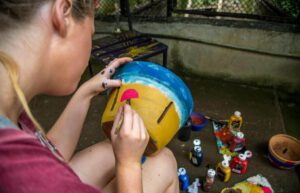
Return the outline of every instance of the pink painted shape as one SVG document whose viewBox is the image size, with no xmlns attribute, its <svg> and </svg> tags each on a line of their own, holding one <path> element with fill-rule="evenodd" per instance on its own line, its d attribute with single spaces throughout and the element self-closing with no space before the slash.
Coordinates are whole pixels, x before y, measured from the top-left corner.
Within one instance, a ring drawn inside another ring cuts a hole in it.
<svg viewBox="0 0 300 193">
<path fill-rule="evenodd" d="M 138 98 L 139 96 L 138 92 L 134 89 L 128 89 L 124 91 L 121 97 L 120 101 L 123 102 L 123 101 L 135 98 Z"/>
<path fill-rule="evenodd" d="M 262 187 L 263 192 L 266 193 L 272 193 L 272 190 L 268 187 Z"/>
</svg>

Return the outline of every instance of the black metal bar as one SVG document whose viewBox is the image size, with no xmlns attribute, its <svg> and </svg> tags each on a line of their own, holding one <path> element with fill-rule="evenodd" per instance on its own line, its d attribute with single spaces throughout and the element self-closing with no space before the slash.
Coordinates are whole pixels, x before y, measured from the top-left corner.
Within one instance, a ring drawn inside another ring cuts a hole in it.
<svg viewBox="0 0 300 193">
<path fill-rule="evenodd" d="M 167 0 L 167 17 L 171 17 L 172 16 L 173 6 L 173 0 Z"/>
<path fill-rule="evenodd" d="M 137 15 L 143 12 L 144 11 L 145 11 L 162 2 L 160 1 L 162 0 L 155 0 L 157 1 L 152 0 L 152 1 L 148 3 L 142 7 L 140 7 L 140 8 L 133 11 L 132 12 L 133 15 Z"/>
<path fill-rule="evenodd" d="M 125 1 L 123 0 L 118 1 L 120 2 L 121 15 L 123 16 L 127 16 L 126 5 Z"/>
<path fill-rule="evenodd" d="M 168 49 L 166 49 L 163 53 L 163 66 L 167 68 L 167 59 Z"/>
<path fill-rule="evenodd" d="M 125 2 L 126 11 L 127 15 L 128 23 L 129 30 L 132 31 L 133 29 L 132 25 L 131 14 L 130 9 L 129 0 L 124 0 Z M 121 1 L 123 0 L 119 0 Z"/>
<path fill-rule="evenodd" d="M 297 21 L 299 21 L 296 23 L 300 24 L 300 10 L 297 17 Z M 300 8 L 300 0 L 298 0 L 298 4 L 297 2 L 298 5 L 299 10 Z M 300 167 L 299 166 L 299 168 L 300 168 Z"/>
<path fill-rule="evenodd" d="M 172 7 L 173 5 L 172 10 L 177 7 L 177 0 L 172 0 Z"/>
<path fill-rule="evenodd" d="M 261 5 L 262 5 L 270 10 L 275 14 L 278 16 L 285 17 L 288 15 L 283 12 L 281 11 L 283 10 L 278 9 L 278 7 L 273 4 L 268 1 L 264 0 L 261 0 Z"/>
<path fill-rule="evenodd" d="M 267 16 L 257 15 L 238 13 L 219 12 L 214 11 L 198 10 L 184 10 L 176 9 L 172 11 L 175 13 L 185 14 L 183 13 L 191 14 L 209 16 L 220 16 L 229 17 L 242 18 L 246 18 L 259 20 L 263 20 L 277 22 L 293 23 L 293 24 L 297 23 L 297 19 L 295 18 L 289 17 L 285 17 Z"/>
</svg>

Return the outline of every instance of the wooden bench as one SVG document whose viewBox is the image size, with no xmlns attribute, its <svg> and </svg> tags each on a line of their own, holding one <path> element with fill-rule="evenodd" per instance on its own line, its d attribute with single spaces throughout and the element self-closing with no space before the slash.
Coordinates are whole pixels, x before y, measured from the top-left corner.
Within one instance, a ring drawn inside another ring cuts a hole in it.
<svg viewBox="0 0 300 193">
<path fill-rule="evenodd" d="M 93 40 L 93 44 L 91 56 L 91 61 L 94 61 L 89 63 L 89 69 L 92 76 L 93 73 L 92 63 L 95 63 L 105 65 L 109 64 L 113 59 L 121 57 L 130 57 L 134 60 L 144 60 L 151 57 L 159 54 L 163 54 L 163 66 L 167 68 L 167 56 L 168 46 L 148 36 L 142 34 L 136 31 L 128 31 L 120 33 Z"/>
</svg>

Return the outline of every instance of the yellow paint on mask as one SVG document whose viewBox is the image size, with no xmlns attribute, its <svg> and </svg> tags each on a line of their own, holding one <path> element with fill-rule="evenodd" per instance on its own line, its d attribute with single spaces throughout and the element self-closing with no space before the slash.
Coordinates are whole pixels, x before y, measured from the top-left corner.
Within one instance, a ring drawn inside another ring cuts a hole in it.
<svg viewBox="0 0 300 193">
<path fill-rule="evenodd" d="M 179 128 L 180 124 L 180 120 L 175 108 L 175 104 L 173 103 L 159 124 L 158 125 L 157 121 L 163 112 L 170 102 L 172 102 L 170 98 L 162 93 L 159 89 L 152 87 L 136 83 L 132 84 L 125 84 L 120 87 L 118 93 L 116 88 L 111 94 L 102 117 L 102 121 L 101 123 L 102 127 L 107 123 L 113 121 L 119 107 L 124 105 L 125 101 L 120 102 L 121 97 L 124 91 L 128 89 L 134 89 L 139 93 L 139 98 L 129 100 L 131 101 L 131 106 L 142 118 L 150 136 L 156 146 L 157 150 L 159 150 L 166 146 L 176 133 Z M 152 149 L 149 154 L 155 153 Z M 118 94 L 117 99 L 115 100 L 116 94 Z M 150 148 L 148 144 L 148 153 Z M 112 129 L 110 128 L 102 128 L 105 129 Z M 116 102 L 114 106 L 114 100 Z"/>
</svg>

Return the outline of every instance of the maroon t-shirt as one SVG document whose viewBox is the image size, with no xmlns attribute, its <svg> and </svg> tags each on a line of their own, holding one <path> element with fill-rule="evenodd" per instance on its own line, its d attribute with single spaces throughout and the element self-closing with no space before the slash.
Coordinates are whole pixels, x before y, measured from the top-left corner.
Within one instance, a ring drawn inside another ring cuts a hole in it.
<svg viewBox="0 0 300 193">
<path fill-rule="evenodd" d="M 10 121 L 2 116 L 0 116 L 0 193 L 101 193 L 96 189 L 88 185 L 83 183 L 79 178 L 66 163 L 60 160 L 45 146 L 44 146 L 36 136 L 32 124 L 24 114 L 20 116 L 20 123 L 22 130 L 17 129 Z"/>
</svg>

